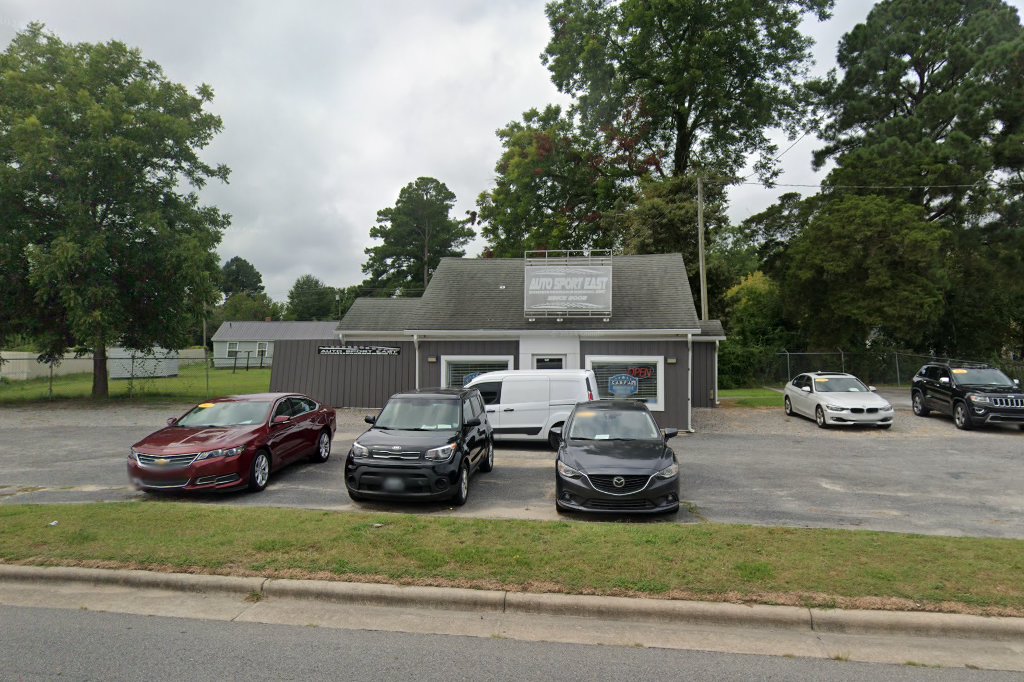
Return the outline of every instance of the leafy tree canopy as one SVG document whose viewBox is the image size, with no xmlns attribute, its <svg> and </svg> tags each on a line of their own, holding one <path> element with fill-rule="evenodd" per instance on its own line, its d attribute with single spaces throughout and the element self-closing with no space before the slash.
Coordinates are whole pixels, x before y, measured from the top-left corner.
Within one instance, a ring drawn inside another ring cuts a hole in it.
<svg viewBox="0 0 1024 682">
<path fill-rule="evenodd" d="M 227 181 L 228 168 L 205 163 L 199 153 L 223 127 L 220 118 L 203 110 L 214 96 L 210 87 L 202 84 L 194 93 L 168 80 L 159 66 L 120 42 L 67 44 L 34 23 L 15 37 L 0 56 L 0 186 L 3 196 L 2 251 L 5 297 L 20 302 L 7 313 L 0 334 L 28 332 L 40 339 L 48 354 L 59 354 L 71 346 L 94 350 L 93 397 L 107 397 L 106 346 L 116 344 L 143 350 L 158 344 L 172 349 L 185 346 L 203 310 L 217 298 L 218 265 L 214 250 L 229 219 L 217 209 L 200 205 L 195 190 L 211 178 Z"/>
<path fill-rule="evenodd" d="M 886 197 L 847 195 L 826 203 L 789 247 L 788 267 L 783 284 L 787 317 L 796 321 L 812 348 L 863 348 L 869 339 L 880 336 L 909 349 L 918 346 L 927 335 L 943 308 L 946 279 L 943 257 L 949 245 L 950 232 L 928 222 L 923 208 Z"/>
<path fill-rule="evenodd" d="M 239 293 L 258 294 L 264 292 L 264 286 L 262 280 L 262 276 L 250 262 L 240 256 L 234 256 L 221 267 L 221 290 L 224 294 L 226 300 Z"/>
<path fill-rule="evenodd" d="M 496 166 L 497 179 L 494 189 L 483 192 L 478 199 L 479 217 L 483 225 L 481 232 L 487 238 L 491 255 L 498 257 L 520 257 L 525 250 L 573 248 L 611 248 L 616 246 L 614 232 L 603 222 L 606 212 L 613 212 L 630 194 L 630 187 L 621 185 L 619 173 L 606 165 L 598 152 L 588 149 L 588 143 L 576 130 L 571 120 L 556 106 L 548 106 L 542 112 L 532 108 L 524 114 L 522 122 L 513 122 L 497 132 L 504 150 Z"/>
<path fill-rule="evenodd" d="M 363 286 L 381 294 L 391 294 L 398 290 L 422 290 L 426 288 L 430 274 L 439 264 L 442 257 L 464 256 L 464 248 L 475 235 L 467 220 L 456 220 L 450 216 L 456 197 L 443 182 L 429 177 L 421 177 L 402 188 L 395 206 L 377 211 L 377 223 L 370 231 L 370 236 L 383 242 L 365 250 L 368 258 L 362 270 L 368 276 Z"/>
<path fill-rule="evenodd" d="M 338 302 L 335 298 L 337 292 L 335 288 L 325 285 L 321 280 L 310 274 L 299 276 L 289 291 L 288 295 L 286 316 L 289 320 L 312 321 L 338 319 Z"/>
<path fill-rule="evenodd" d="M 909 189 L 888 192 L 927 209 L 927 220 L 947 219 L 958 225 L 988 211 L 991 184 L 1010 173 L 1019 177 L 1024 163 L 1024 38 L 1016 11 L 1001 0 L 884 0 L 873 7 L 865 22 L 854 27 L 840 42 L 836 59 L 844 74 L 813 83 L 827 119 L 819 135 L 828 143 L 814 155 L 817 167 L 831 158 L 838 164 L 828 178 L 833 185 L 913 186 Z"/>
<path fill-rule="evenodd" d="M 770 127 L 799 124 L 803 109 L 800 82 L 809 59 L 812 40 L 798 30 L 804 13 L 813 12 L 820 20 L 828 17 L 834 0 L 721 0 L 709 3 L 702 0 L 557 0 L 546 7 L 552 38 L 542 56 L 558 89 L 576 97 L 573 111 L 579 114 L 584 131 L 611 133 L 612 142 L 642 158 L 649 157 L 654 168 L 661 171 L 663 158 L 674 176 L 688 174 L 693 166 L 712 166 L 728 175 L 743 167 L 749 154 L 760 155 L 759 170 L 766 176 L 776 151 L 764 132 Z"/>
</svg>

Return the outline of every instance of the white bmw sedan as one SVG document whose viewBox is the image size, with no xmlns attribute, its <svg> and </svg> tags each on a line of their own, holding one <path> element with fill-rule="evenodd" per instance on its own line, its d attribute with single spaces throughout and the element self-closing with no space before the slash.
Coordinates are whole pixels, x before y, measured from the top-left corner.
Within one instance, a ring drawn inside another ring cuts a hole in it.
<svg viewBox="0 0 1024 682">
<path fill-rule="evenodd" d="M 861 424 L 874 425 L 884 429 L 891 427 L 894 415 L 893 405 L 874 392 L 874 387 L 867 386 L 853 375 L 839 372 L 814 372 L 801 374 L 786 384 L 784 391 L 784 408 L 786 415 L 798 414 L 815 419 L 819 427 Z"/>
</svg>

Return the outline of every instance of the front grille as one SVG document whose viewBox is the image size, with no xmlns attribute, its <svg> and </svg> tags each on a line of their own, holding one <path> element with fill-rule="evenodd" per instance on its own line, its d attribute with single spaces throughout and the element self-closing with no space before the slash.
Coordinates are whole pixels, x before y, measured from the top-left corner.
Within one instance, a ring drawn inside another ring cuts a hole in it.
<svg viewBox="0 0 1024 682">
<path fill-rule="evenodd" d="M 137 453 L 136 457 L 139 464 L 144 467 L 165 470 L 184 469 L 191 465 L 198 456 L 198 453 L 182 455 L 170 455 L 166 456 Z"/>
<path fill-rule="evenodd" d="M 1024 398 L 1014 397 L 1012 398 L 998 397 L 991 398 L 993 406 L 1000 407 L 1024 408 Z"/>
<path fill-rule="evenodd" d="M 587 499 L 584 503 L 584 507 L 589 507 L 594 509 L 607 510 L 632 511 L 653 509 L 655 506 L 651 500 L 643 499 Z"/>
<path fill-rule="evenodd" d="M 589 479 L 594 488 L 603 492 L 618 495 L 628 494 L 642 490 L 646 487 L 650 477 L 649 475 L 590 475 Z M 613 481 L 617 478 L 622 478 L 625 484 L 620 487 L 616 487 Z"/>
<path fill-rule="evenodd" d="M 861 414 L 866 413 L 871 414 L 875 414 L 878 412 L 878 408 L 863 408 L 853 407 L 855 408 L 850 408 L 850 412 L 854 414 Z"/>
<path fill-rule="evenodd" d="M 422 453 L 415 451 L 399 451 L 379 449 L 370 449 L 370 455 L 372 458 L 383 459 L 416 460 L 421 459 Z"/>
<path fill-rule="evenodd" d="M 866 408 L 866 413 L 871 414 L 875 414 L 879 411 L 878 408 Z"/>
<path fill-rule="evenodd" d="M 188 485 L 190 479 L 179 479 L 157 480 L 143 479 L 137 479 L 138 484 L 144 487 L 165 489 L 182 488 Z"/>
</svg>

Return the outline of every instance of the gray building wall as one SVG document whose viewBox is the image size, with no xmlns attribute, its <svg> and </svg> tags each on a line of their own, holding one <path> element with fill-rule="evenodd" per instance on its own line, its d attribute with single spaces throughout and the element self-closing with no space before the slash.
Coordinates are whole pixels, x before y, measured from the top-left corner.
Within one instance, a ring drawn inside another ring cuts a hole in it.
<svg viewBox="0 0 1024 682">
<path fill-rule="evenodd" d="M 496 341 L 478 340 L 445 340 L 443 341 L 420 341 L 419 349 L 421 373 L 420 382 L 420 387 L 436 387 L 441 385 L 441 356 L 490 355 L 512 355 L 514 359 L 513 364 L 513 369 L 519 369 L 519 340 Z M 428 362 L 428 357 L 434 357 L 436 362 Z"/>
<path fill-rule="evenodd" d="M 715 366 L 716 346 L 715 341 L 695 341 L 693 345 L 693 407 L 715 407 L 717 397 L 715 393 L 716 364 Z"/>
<path fill-rule="evenodd" d="M 237 341 L 237 348 L 238 352 L 236 357 L 228 357 L 228 341 L 214 341 L 212 357 L 213 366 L 220 369 L 229 368 L 245 369 L 248 361 L 248 368 L 267 367 L 271 365 L 274 352 L 275 342 L 267 342 L 266 355 L 261 359 L 258 354 L 259 342 L 255 341 Z"/>
<path fill-rule="evenodd" d="M 376 355 L 318 355 L 317 346 L 338 346 L 338 338 L 320 340 L 292 340 L 275 342 L 275 355 L 271 373 L 270 391 L 275 392 L 297 392 L 304 393 L 323 403 L 336 407 L 381 408 L 391 394 L 415 387 L 415 350 L 412 341 L 362 341 L 345 345 L 400 347 L 400 354 L 396 356 Z"/>
<path fill-rule="evenodd" d="M 676 359 L 676 364 L 664 364 L 664 382 L 665 402 L 663 412 L 651 412 L 661 428 L 670 427 L 684 429 L 690 428 L 688 421 L 687 396 L 689 388 L 687 363 L 688 359 L 687 344 L 685 340 L 677 341 L 624 341 L 580 340 L 581 363 L 585 366 L 587 356 L 615 355 L 638 356 L 662 356 Z M 603 396 L 608 391 L 603 387 L 598 387 Z"/>
</svg>

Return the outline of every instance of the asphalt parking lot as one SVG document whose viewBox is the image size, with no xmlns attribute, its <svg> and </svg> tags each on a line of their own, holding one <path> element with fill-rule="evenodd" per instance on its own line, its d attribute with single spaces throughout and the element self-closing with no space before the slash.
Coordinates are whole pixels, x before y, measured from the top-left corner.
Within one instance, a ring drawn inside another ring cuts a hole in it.
<svg viewBox="0 0 1024 682">
<path fill-rule="evenodd" d="M 960 433 L 946 417 L 915 418 L 899 395 L 890 396 L 898 407 L 896 424 L 888 432 L 869 428 L 820 430 L 811 420 L 785 417 L 781 409 L 720 408 L 695 411 L 696 434 L 682 434 L 672 442 L 681 463 L 683 509 L 677 514 L 652 520 L 659 522 L 698 523 L 704 521 L 801 527 L 853 528 L 929 534 L 1024 538 L 1024 432 L 1008 426 Z M 468 504 L 456 509 L 444 504 L 352 503 L 342 483 L 343 458 L 352 440 L 361 432 L 363 411 L 341 411 L 332 459 L 324 465 L 298 464 L 272 476 L 268 489 L 261 494 L 237 493 L 195 496 L 141 494 L 129 486 L 124 468 L 129 445 L 162 425 L 167 417 L 185 412 L 185 405 L 118 405 L 99 408 L 69 403 L 0 409 L 0 504 L 186 500 L 199 504 L 252 505 L 348 510 L 392 511 L 465 517 L 537 519 L 569 518 L 555 513 L 553 454 L 546 447 L 499 444 L 494 472 L 473 477 Z"/>
</svg>

